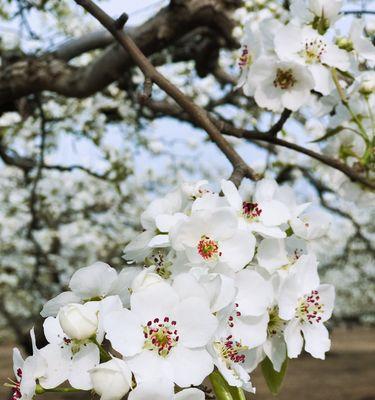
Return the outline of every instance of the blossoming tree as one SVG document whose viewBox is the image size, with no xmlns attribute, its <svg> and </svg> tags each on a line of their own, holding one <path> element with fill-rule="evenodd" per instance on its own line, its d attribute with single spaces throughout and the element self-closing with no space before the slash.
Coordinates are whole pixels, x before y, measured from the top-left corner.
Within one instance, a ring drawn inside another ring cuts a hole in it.
<svg viewBox="0 0 375 400">
<path fill-rule="evenodd" d="M 317 265 L 331 262 L 335 255 L 332 245 L 348 226 L 332 222 L 334 213 L 345 219 L 354 230 L 344 247 L 358 239 L 370 254 L 373 249 L 365 228 L 369 220 L 356 221 L 357 213 L 373 201 L 374 153 L 375 51 L 363 9 L 355 19 L 340 0 L 246 1 L 233 0 L 172 0 L 141 26 L 127 28 L 128 15 L 124 13 L 115 20 L 92 0 L 3 2 L 4 19 L 19 21 L 28 34 L 32 55 L 19 48 L 3 45 L 0 73 L 0 157 L 6 166 L 2 170 L 2 219 L 9 222 L 1 228 L 0 316 L 13 328 L 22 344 L 25 340 L 19 322 L 28 318 L 43 327 L 42 333 L 30 330 L 32 354 L 24 359 L 18 349 L 13 349 L 15 379 L 8 383 L 15 399 L 31 399 L 46 392 L 94 391 L 104 400 L 182 399 L 199 400 L 211 395 L 206 386 L 208 379 L 217 400 L 243 400 L 246 392 L 255 393 L 250 374 L 260 367 L 272 393 L 278 393 L 290 359 L 298 357 L 303 349 L 313 357 L 323 360 L 332 343 L 325 323 L 331 318 L 335 300 L 335 286 L 321 282 Z M 164 116 L 191 124 L 208 136 L 179 158 L 172 144 L 154 143 L 139 133 L 146 124 Z M 101 150 L 96 167 L 55 161 L 68 158 L 66 136 Z M 136 159 L 143 150 L 170 157 L 160 177 L 136 173 Z M 39 13 L 46 25 L 38 28 L 46 36 L 51 22 L 58 23 L 50 51 L 28 20 L 32 13 Z M 302 193 L 312 186 L 325 211 L 311 204 Z M 247 155 L 243 141 L 256 148 L 256 157 L 266 155 L 263 165 Z M 178 174 L 185 169 L 190 177 L 202 175 L 209 179 L 186 184 Z M 75 35 L 70 41 L 54 46 L 62 33 Z M 228 163 L 223 169 L 213 160 L 222 154 Z M 116 145 L 115 130 L 127 144 Z M 96 31 L 89 28 L 96 20 L 104 29 Z M 87 20 L 85 27 L 74 16 Z"/>
</svg>

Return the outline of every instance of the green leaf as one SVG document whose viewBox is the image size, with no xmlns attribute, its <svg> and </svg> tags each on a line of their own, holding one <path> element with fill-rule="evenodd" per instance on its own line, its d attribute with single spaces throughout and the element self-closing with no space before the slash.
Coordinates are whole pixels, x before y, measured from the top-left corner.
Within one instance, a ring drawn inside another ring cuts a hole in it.
<svg viewBox="0 0 375 400">
<path fill-rule="evenodd" d="M 209 377 L 210 381 L 217 400 L 234 400 L 232 396 L 230 388 L 228 384 L 219 371 L 215 370 L 209 375 Z"/>
<path fill-rule="evenodd" d="M 209 378 L 213 388 L 217 400 L 246 400 L 245 394 L 242 389 L 238 387 L 230 386 L 228 383 L 218 370 L 215 369 L 210 375 Z"/>
<path fill-rule="evenodd" d="M 310 142 L 313 143 L 317 143 L 327 139 L 337 134 L 343 130 L 344 128 L 340 126 L 334 129 L 328 130 L 326 134 L 325 134 L 321 137 Z"/>
<path fill-rule="evenodd" d="M 242 388 L 230 386 L 228 385 L 230 389 L 230 392 L 232 396 L 233 400 L 246 400 L 246 397 Z"/>
<path fill-rule="evenodd" d="M 279 392 L 283 382 L 286 373 L 288 362 L 288 358 L 286 358 L 281 368 L 280 372 L 275 371 L 272 363 L 270 359 L 267 357 L 262 361 L 261 366 L 262 372 L 268 387 L 273 395 L 277 395 Z"/>
</svg>

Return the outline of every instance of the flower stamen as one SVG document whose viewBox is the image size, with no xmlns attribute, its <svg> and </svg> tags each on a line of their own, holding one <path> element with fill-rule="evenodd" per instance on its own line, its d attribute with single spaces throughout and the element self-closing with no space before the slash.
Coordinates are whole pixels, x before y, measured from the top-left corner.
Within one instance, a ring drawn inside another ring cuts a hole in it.
<svg viewBox="0 0 375 400">
<path fill-rule="evenodd" d="M 293 73 L 292 69 L 286 69 L 278 68 L 276 72 L 276 76 L 274 82 L 273 80 L 273 84 L 275 88 L 279 88 L 283 90 L 286 90 L 291 88 L 295 85 L 297 81 L 294 76 Z"/>
<path fill-rule="evenodd" d="M 241 352 L 248 349 L 248 347 L 241 344 L 241 342 L 234 340 L 231 334 L 226 339 L 219 342 L 214 343 L 216 350 L 220 356 L 227 365 L 228 367 L 232 363 L 244 363 L 246 358 L 246 354 L 241 354 Z"/>
<path fill-rule="evenodd" d="M 324 304 L 321 303 L 319 293 L 317 290 L 313 290 L 310 295 L 306 295 L 299 300 L 299 303 L 296 309 L 296 317 L 302 322 L 307 322 L 310 324 L 316 323 L 320 323 L 322 319 L 321 315 L 324 313 Z"/>
<path fill-rule="evenodd" d="M 244 217 L 251 220 L 254 219 L 258 218 L 261 214 L 262 213 L 262 209 L 259 207 L 258 203 L 246 202 L 244 201 L 242 205 L 242 212 Z"/>
<path fill-rule="evenodd" d="M 207 236 L 206 235 L 202 235 L 201 239 L 198 243 L 197 248 L 199 253 L 203 259 L 208 260 L 212 260 L 212 259 L 222 255 L 222 254 L 219 250 L 219 246 L 217 242 L 211 239 Z"/>
<path fill-rule="evenodd" d="M 252 58 L 248 49 L 248 47 L 247 45 L 243 45 L 242 53 L 240 57 L 239 58 L 238 66 L 242 69 L 248 66 L 252 63 Z"/>
<path fill-rule="evenodd" d="M 304 48 L 301 52 L 301 54 L 305 59 L 308 64 L 319 63 L 321 63 L 321 58 L 322 56 L 326 51 L 327 44 L 321 39 L 319 38 L 315 38 L 314 40 L 310 39 L 305 41 Z"/>
<path fill-rule="evenodd" d="M 145 339 L 144 348 L 152 351 L 156 351 L 160 357 L 167 357 L 172 349 L 172 348 L 176 346 L 179 340 L 178 331 L 176 328 L 177 323 L 174 320 L 170 321 L 170 318 L 166 316 L 161 320 L 158 318 L 148 321 L 146 325 L 143 330 Z"/>
</svg>

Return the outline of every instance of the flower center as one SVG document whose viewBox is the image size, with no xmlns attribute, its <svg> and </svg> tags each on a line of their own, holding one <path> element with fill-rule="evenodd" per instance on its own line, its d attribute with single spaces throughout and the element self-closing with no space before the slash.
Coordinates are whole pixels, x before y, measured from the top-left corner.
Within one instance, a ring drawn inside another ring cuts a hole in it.
<svg viewBox="0 0 375 400">
<path fill-rule="evenodd" d="M 247 45 L 243 45 L 241 57 L 240 55 L 239 59 L 238 64 L 241 69 L 242 69 L 249 66 L 252 62 L 252 58 L 249 52 L 248 47 Z"/>
<path fill-rule="evenodd" d="M 292 69 L 286 69 L 278 68 L 276 72 L 276 76 L 274 81 L 273 82 L 274 87 L 279 88 L 283 90 L 285 90 L 289 89 L 293 87 L 297 81 L 294 76 L 293 73 Z"/>
<path fill-rule="evenodd" d="M 267 329 L 268 336 L 271 337 L 275 336 L 275 335 L 279 336 L 283 333 L 286 322 L 282 319 L 279 316 L 278 311 L 279 311 L 277 306 L 276 306 L 269 310 L 269 321 Z"/>
<path fill-rule="evenodd" d="M 258 203 L 244 202 L 243 201 L 242 208 L 242 212 L 244 217 L 248 219 L 252 220 L 259 217 L 261 215 L 262 211 L 263 210 L 259 207 Z"/>
<path fill-rule="evenodd" d="M 320 322 L 322 318 L 321 316 L 324 311 L 324 304 L 320 303 L 320 298 L 318 290 L 313 290 L 310 295 L 306 295 L 300 299 L 298 305 L 296 309 L 296 317 L 302 322 L 307 322 L 311 324 Z"/>
<path fill-rule="evenodd" d="M 162 252 L 158 252 L 150 257 L 151 258 L 146 258 L 146 265 L 155 265 L 156 267 L 155 271 L 158 275 L 164 279 L 169 279 L 172 274 L 171 269 L 172 265 L 173 265 L 171 261 L 165 260 L 165 256 Z"/>
<path fill-rule="evenodd" d="M 227 365 L 231 363 L 244 363 L 246 358 L 245 354 L 239 353 L 249 348 L 244 346 L 240 342 L 233 340 L 232 335 L 230 335 L 225 340 L 218 342 L 214 342 L 214 346 L 217 352 Z"/>
<path fill-rule="evenodd" d="M 306 40 L 304 46 L 304 47 L 300 54 L 304 57 L 307 63 L 310 64 L 317 63 L 321 63 L 321 58 L 322 56 L 326 51 L 327 44 L 321 39 L 320 38 L 316 38 L 314 39 Z"/>
<path fill-rule="evenodd" d="M 60 343 L 60 347 L 61 349 L 66 348 L 70 349 L 71 353 L 71 357 L 69 358 L 73 359 L 73 356 L 79 352 L 81 350 L 82 346 L 85 347 L 90 343 L 90 339 L 84 339 L 80 340 L 76 339 L 71 339 L 66 337 L 62 337 L 58 335 L 61 341 Z"/>
<path fill-rule="evenodd" d="M 143 330 L 145 339 L 144 344 L 144 348 L 150 350 L 155 351 L 162 357 L 167 357 L 169 354 L 172 348 L 176 346 L 179 340 L 178 332 L 176 328 L 176 321 L 170 321 L 170 317 L 164 317 L 163 322 L 158 318 L 148 322 Z"/>
<path fill-rule="evenodd" d="M 206 235 L 202 235 L 201 239 L 198 243 L 197 249 L 202 258 L 206 260 L 211 260 L 218 257 L 222 255 L 223 254 L 219 251 L 219 247 L 218 242 L 211 239 L 207 236 Z"/>
</svg>

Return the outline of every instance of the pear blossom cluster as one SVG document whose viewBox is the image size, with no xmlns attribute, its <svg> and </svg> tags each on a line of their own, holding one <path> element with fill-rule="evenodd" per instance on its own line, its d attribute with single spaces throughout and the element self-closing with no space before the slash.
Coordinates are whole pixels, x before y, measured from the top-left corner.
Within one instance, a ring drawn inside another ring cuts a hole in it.
<svg viewBox="0 0 375 400">
<path fill-rule="evenodd" d="M 222 180 L 219 193 L 212 190 L 205 181 L 182 185 L 162 198 L 151 201 L 141 216 L 142 231 L 126 246 L 123 256 L 128 265 L 119 272 L 104 262 L 97 262 L 74 273 L 69 282 L 69 289 L 47 302 L 42 309 L 44 335 L 49 344 L 38 349 L 33 329 L 31 333 L 33 354 L 24 360 L 18 350 L 14 349 L 14 366 L 15 378 L 10 385 L 13 390 L 13 399 L 31 400 L 36 394 L 52 391 L 92 390 L 104 400 L 118 400 L 127 395 L 130 400 L 156 399 L 203 400 L 206 394 L 201 389 L 202 382 L 218 372 L 230 387 L 256 393 L 249 374 L 267 358 L 272 364 L 275 373 L 279 372 L 287 360 L 298 357 L 303 349 L 313 357 L 323 359 L 331 344 L 325 322 L 331 317 L 335 295 L 334 286 L 320 283 L 317 258 L 311 246 L 314 241 L 324 235 L 331 222 L 325 215 L 311 209 L 311 203 L 299 203 L 290 186 L 279 186 L 274 179 L 263 179 L 250 189 L 245 185 L 238 190 L 231 181 Z"/>
<path fill-rule="evenodd" d="M 305 130 L 317 149 L 334 158 L 338 158 L 352 168 L 368 177 L 373 179 L 375 121 L 374 117 L 375 97 L 375 49 L 364 17 L 346 17 L 342 11 L 344 2 L 340 0 L 292 0 L 290 4 L 290 11 L 284 11 L 279 18 L 265 14 L 257 20 L 253 18 L 246 20 L 242 37 L 242 49 L 237 62 L 241 73 L 238 83 L 245 95 L 252 97 L 260 108 L 277 113 L 287 110 L 294 112 L 298 111 L 305 123 Z M 341 196 L 352 200 L 355 187 L 342 173 L 329 171 L 330 181 Z"/>
<path fill-rule="evenodd" d="M 239 86 L 243 86 L 245 94 L 253 96 L 259 106 L 276 112 L 281 111 L 285 108 L 294 111 L 309 103 L 312 97 L 311 91 L 323 97 L 335 93 L 336 87 L 332 74 L 333 69 L 345 74 L 361 77 L 359 68 L 363 61 L 375 63 L 375 49 L 370 39 L 365 37 L 363 20 L 354 19 L 349 32 L 342 34 L 336 28 L 343 2 L 339 0 L 330 1 L 320 0 L 293 0 L 291 4 L 289 15 L 284 23 L 279 20 L 267 18 L 255 25 L 251 20 L 245 26 L 242 47 L 242 53 L 239 59 L 239 65 L 242 71 Z M 366 88 L 372 85 L 367 83 Z"/>
</svg>

